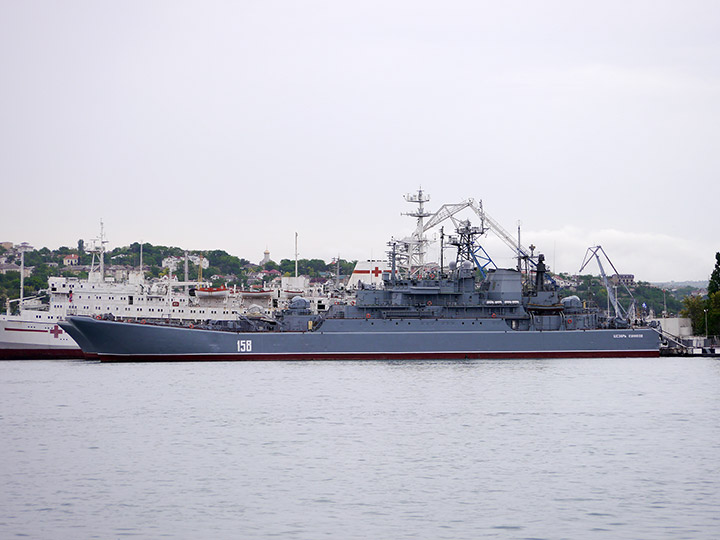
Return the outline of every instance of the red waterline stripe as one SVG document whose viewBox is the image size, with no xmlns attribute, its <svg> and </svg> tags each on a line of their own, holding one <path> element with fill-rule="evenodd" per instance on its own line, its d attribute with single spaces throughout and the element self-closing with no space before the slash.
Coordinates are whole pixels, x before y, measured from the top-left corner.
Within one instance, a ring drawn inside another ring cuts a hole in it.
<svg viewBox="0 0 720 540">
<path fill-rule="evenodd" d="M 199 361 L 283 361 L 298 360 L 302 361 L 321 360 L 453 360 L 476 359 L 544 359 L 567 358 L 622 358 L 659 357 L 659 349 L 634 351 L 557 351 L 547 352 L 543 351 L 527 352 L 469 352 L 447 353 L 359 353 L 283 354 L 243 354 L 187 355 L 179 354 L 145 355 L 122 355 L 95 353 L 85 355 L 90 359 L 98 359 L 103 362 L 176 362 Z"/>
<path fill-rule="evenodd" d="M 49 349 L 0 349 L 0 360 L 33 360 L 56 359 L 80 359 L 85 358 L 80 348 L 51 348 Z"/>
<path fill-rule="evenodd" d="M 31 329 L 11 328 L 7 328 L 6 326 L 5 330 L 7 331 L 28 332 L 32 332 L 47 333 L 50 331 L 48 330 Z"/>
</svg>

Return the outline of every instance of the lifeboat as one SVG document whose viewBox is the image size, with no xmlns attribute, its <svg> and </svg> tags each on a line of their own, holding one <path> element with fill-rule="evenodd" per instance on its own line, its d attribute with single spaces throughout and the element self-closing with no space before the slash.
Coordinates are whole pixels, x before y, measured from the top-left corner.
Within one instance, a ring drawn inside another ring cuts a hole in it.
<svg viewBox="0 0 720 540">
<path fill-rule="evenodd" d="M 219 287 L 199 287 L 195 289 L 195 295 L 200 298 L 226 298 L 229 294 L 229 289 L 224 286 Z"/>
<path fill-rule="evenodd" d="M 252 298 L 264 298 L 269 297 L 273 295 L 273 291 L 271 290 L 259 289 L 261 290 L 242 290 L 237 293 L 242 297 L 251 299 Z"/>
</svg>

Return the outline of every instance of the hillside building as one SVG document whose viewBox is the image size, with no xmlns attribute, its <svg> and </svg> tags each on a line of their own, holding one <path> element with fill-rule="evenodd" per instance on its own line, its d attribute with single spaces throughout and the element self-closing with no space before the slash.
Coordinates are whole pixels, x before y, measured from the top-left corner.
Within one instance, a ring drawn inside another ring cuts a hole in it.
<svg viewBox="0 0 720 540">
<path fill-rule="evenodd" d="M 77 266 L 79 262 L 79 256 L 76 254 L 68 254 L 70 255 L 66 255 L 63 259 L 63 262 L 64 266 Z"/>
</svg>

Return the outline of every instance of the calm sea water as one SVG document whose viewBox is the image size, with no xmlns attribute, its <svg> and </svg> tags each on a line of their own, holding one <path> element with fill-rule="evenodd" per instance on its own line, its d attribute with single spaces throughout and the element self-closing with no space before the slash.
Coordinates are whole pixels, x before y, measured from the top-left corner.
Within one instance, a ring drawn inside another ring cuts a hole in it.
<svg viewBox="0 0 720 540">
<path fill-rule="evenodd" d="M 720 537 L 720 360 L 707 358 L 518 361 L 148 364 L 107 365 L 77 361 L 0 362 L 0 538 L 23 537 L 57 539 L 139 537 L 143 538 L 422 539 L 532 538 L 699 539 Z"/>
</svg>

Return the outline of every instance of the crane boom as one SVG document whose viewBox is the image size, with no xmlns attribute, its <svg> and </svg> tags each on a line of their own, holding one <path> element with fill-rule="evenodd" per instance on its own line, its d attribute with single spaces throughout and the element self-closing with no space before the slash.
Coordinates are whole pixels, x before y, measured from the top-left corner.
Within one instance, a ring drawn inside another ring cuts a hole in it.
<svg viewBox="0 0 720 540">
<path fill-rule="evenodd" d="M 459 203 L 443 205 L 424 225 L 423 232 L 425 232 L 448 219 L 452 219 L 457 226 L 454 216 L 458 213 L 467 208 L 471 208 L 481 220 L 480 226 L 483 232 L 491 231 L 522 258 L 532 261 L 532 255 L 531 251 L 517 242 L 508 231 L 507 231 L 494 219 L 485 212 L 482 205 L 482 201 L 476 201 L 471 198 Z"/>
<path fill-rule="evenodd" d="M 619 273 L 612 262 L 607 255 L 601 245 L 587 248 L 586 254 L 579 272 L 581 272 L 594 257 L 596 259 L 608 296 L 613 306 L 615 316 L 627 319 L 631 319 L 634 315 L 635 300 L 632 294 L 625 284 L 623 284 L 632 301 L 630 308 L 627 312 L 619 302 L 617 297 L 610 286 L 600 258 L 599 252 L 603 255 L 617 276 Z"/>
</svg>

